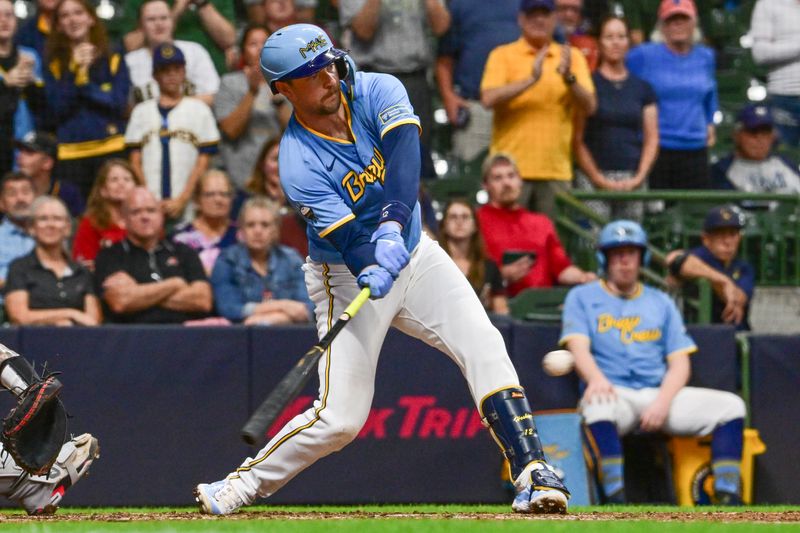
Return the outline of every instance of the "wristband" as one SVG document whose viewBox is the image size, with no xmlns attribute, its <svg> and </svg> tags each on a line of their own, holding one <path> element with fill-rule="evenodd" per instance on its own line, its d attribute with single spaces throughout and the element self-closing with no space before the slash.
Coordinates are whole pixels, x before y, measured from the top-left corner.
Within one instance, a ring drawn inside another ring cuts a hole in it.
<svg viewBox="0 0 800 533">
<path fill-rule="evenodd" d="M 381 211 L 381 215 L 379 223 L 390 221 L 398 222 L 402 227 L 406 226 L 412 214 L 411 209 L 403 203 L 398 201 L 392 201 L 385 205 Z"/>
</svg>

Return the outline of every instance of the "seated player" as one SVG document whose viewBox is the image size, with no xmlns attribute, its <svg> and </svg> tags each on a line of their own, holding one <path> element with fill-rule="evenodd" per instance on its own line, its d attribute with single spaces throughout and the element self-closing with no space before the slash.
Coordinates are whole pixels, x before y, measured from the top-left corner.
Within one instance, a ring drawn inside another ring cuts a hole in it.
<svg viewBox="0 0 800 533">
<path fill-rule="evenodd" d="M 567 296 L 564 309 L 561 342 L 575 357 L 576 370 L 584 383 L 580 409 L 598 449 L 602 488 L 606 503 L 625 503 L 623 452 L 620 437 L 636 429 L 648 432 L 662 431 L 668 434 L 702 436 L 712 434 L 711 465 L 714 477 L 714 501 L 719 504 L 740 504 L 740 465 L 743 442 L 743 423 L 746 410 L 744 402 L 734 393 L 686 386 L 690 375 L 689 355 L 697 350 L 693 340 L 687 335 L 683 321 L 674 303 L 664 292 L 639 282 L 640 269 L 648 263 L 647 236 L 636 222 L 620 220 L 606 225 L 600 233 L 598 243 L 598 261 L 604 271 L 603 279 L 572 289 Z"/>
<path fill-rule="evenodd" d="M 702 236 L 702 244 L 690 250 L 676 250 L 667 255 L 667 261 L 671 274 L 679 280 L 706 279 L 711 283 L 714 290 L 712 305 L 712 322 L 717 323 L 726 323 L 733 324 L 740 330 L 749 330 L 749 307 L 753 294 L 755 283 L 755 274 L 751 265 L 737 256 L 744 226 L 744 217 L 735 207 L 721 206 L 710 210 L 705 219 Z"/>
</svg>

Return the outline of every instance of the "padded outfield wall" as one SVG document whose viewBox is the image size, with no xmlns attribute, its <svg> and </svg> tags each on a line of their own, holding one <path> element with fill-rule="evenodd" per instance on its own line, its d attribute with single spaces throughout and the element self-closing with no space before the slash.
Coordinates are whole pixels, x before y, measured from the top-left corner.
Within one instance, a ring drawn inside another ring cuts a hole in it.
<svg viewBox="0 0 800 533">
<path fill-rule="evenodd" d="M 107 326 L 100 328 L 59 328 L 29 327 L 0 329 L 0 341 L 39 363 L 64 372 L 63 399 L 71 415 L 70 430 L 75 434 L 90 431 L 100 438 L 101 455 L 90 476 L 69 493 L 69 505 L 179 505 L 192 503 L 191 490 L 197 482 L 218 480 L 255 451 L 242 443 L 238 431 L 250 412 L 316 339 L 312 327 L 249 328 L 239 327 L 200 328 Z M 498 477 L 500 462 L 496 447 L 483 427 L 458 368 L 446 356 L 416 340 L 392 330 L 385 343 L 378 370 L 375 396 L 370 418 L 354 443 L 302 473 L 270 500 L 276 503 L 460 502 L 502 503 L 508 497 Z M 794 487 L 800 476 L 800 462 L 791 459 L 800 437 L 797 410 L 800 405 L 800 337 L 753 337 L 752 342 L 752 421 L 768 447 L 767 453 L 756 458 L 756 503 L 800 503 Z M 574 409 L 578 399 L 575 375 L 553 378 L 543 374 L 540 363 L 544 354 L 555 348 L 559 327 L 505 321 L 497 322 L 535 410 Z M 690 327 L 700 350 L 693 358 L 692 384 L 731 390 L 737 389 L 735 343 L 732 327 Z M 310 406 L 319 384 L 314 379 L 284 413 L 284 420 Z"/>
</svg>

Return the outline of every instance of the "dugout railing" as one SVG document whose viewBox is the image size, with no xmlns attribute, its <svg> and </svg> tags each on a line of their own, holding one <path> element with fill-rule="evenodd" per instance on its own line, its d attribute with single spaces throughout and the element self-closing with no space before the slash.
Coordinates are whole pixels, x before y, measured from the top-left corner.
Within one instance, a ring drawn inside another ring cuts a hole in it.
<svg viewBox="0 0 800 533">
<path fill-rule="evenodd" d="M 703 221 L 708 210 L 715 205 L 732 204 L 741 207 L 746 223 L 739 255 L 752 264 L 755 270 L 757 286 L 800 286 L 800 195 L 714 191 L 638 191 L 632 192 L 576 191 L 566 194 L 560 194 L 557 199 L 556 223 L 568 252 L 581 265 L 590 268 L 594 267 L 593 237 L 606 221 L 584 203 L 591 200 L 629 202 L 642 202 L 651 207 L 655 203 L 664 204 L 662 209 L 646 211 L 642 223 L 649 236 L 654 259 L 651 269 L 662 278 L 667 274 L 662 255 L 655 252 L 691 248 L 700 243 Z"/>
<path fill-rule="evenodd" d="M 596 239 L 600 229 L 610 220 L 599 214 L 573 194 L 559 193 L 557 197 L 555 223 L 569 256 L 581 267 L 593 271 L 597 271 L 596 250 Z M 703 279 L 689 284 L 685 284 L 683 290 L 667 282 L 666 271 L 666 254 L 663 248 L 656 245 L 651 237 L 648 246 L 651 256 L 651 262 L 642 272 L 643 279 L 648 283 L 669 292 L 678 302 L 688 323 L 703 324 L 711 324 L 712 298 L 712 290 L 710 284 Z"/>
</svg>

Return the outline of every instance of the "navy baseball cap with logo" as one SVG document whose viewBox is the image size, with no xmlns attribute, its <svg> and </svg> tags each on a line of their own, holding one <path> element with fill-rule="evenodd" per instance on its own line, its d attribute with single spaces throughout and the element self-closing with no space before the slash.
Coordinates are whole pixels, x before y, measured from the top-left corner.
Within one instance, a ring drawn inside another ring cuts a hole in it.
<svg viewBox="0 0 800 533">
<path fill-rule="evenodd" d="M 154 49 L 152 61 L 154 72 L 166 66 L 178 64 L 179 65 L 186 65 L 185 58 L 181 50 L 172 43 L 163 43 Z"/>
<path fill-rule="evenodd" d="M 719 206 L 713 208 L 708 212 L 704 222 L 703 231 L 708 232 L 725 228 L 731 228 L 742 229 L 745 224 L 744 216 L 737 208 L 729 206 Z"/>
<path fill-rule="evenodd" d="M 22 139 L 15 142 L 16 147 L 23 150 L 27 150 L 33 152 L 39 152 L 44 153 L 53 159 L 57 159 L 57 140 L 54 135 L 43 131 L 31 131 L 25 135 Z"/>
<path fill-rule="evenodd" d="M 747 130 L 766 129 L 773 128 L 774 124 L 772 116 L 768 107 L 763 105 L 756 105 L 753 104 L 745 106 L 737 115 L 736 120 L 736 125 Z"/>
<path fill-rule="evenodd" d="M 551 12 L 555 10 L 555 4 L 554 0 L 521 0 L 520 3 L 519 11 L 526 12 L 537 10 L 545 10 Z"/>
</svg>

